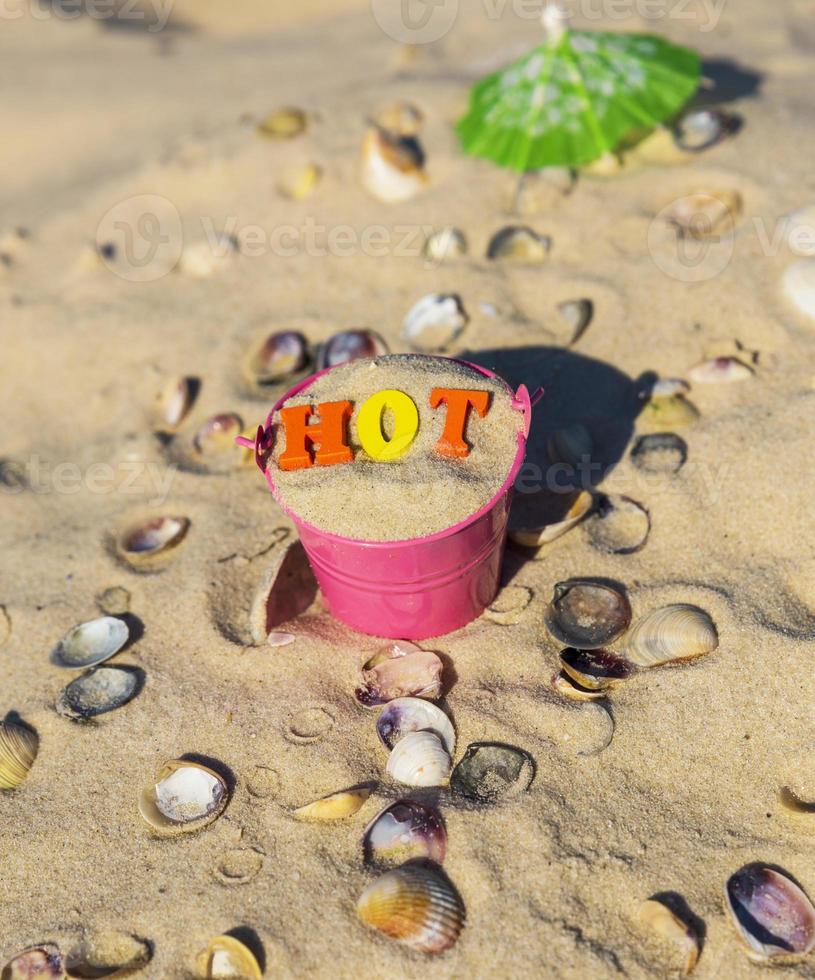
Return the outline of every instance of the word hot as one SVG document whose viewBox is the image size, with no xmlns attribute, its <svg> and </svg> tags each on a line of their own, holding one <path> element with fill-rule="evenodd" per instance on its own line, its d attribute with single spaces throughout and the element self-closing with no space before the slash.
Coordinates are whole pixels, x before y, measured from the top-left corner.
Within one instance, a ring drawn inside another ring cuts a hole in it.
<svg viewBox="0 0 815 980">
<path fill-rule="evenodd" d="M 353 462 L 353 452 L 348 443 L 348 427 L 355 409 L 351 400 L 283 408 L 279 411 L 286 447 L 277 460 L 280 469 L 286 471 Z M 357 434 L 363 449 L 372 460 L 385 463 L 399 459 L 407 454 L 418 433 L 420 425 L 419 411 L 413 399 L 402 391 L 391 389 L 375 393 L 358 407 L 356 419 Z M 446 411 L 444 430 L 434 449 L 441 456 L 462 459 L 469 455 L 470 449 L 465 437 L 468 420 L 473 410 L 483 419 L 491 407 L 489 391 L 436 388 L 430 393 L 429 406 L 432 411 Z M 383 420 L 386 411 L 390 413 L 390 434 L 385 434 Z"/>
</svg>

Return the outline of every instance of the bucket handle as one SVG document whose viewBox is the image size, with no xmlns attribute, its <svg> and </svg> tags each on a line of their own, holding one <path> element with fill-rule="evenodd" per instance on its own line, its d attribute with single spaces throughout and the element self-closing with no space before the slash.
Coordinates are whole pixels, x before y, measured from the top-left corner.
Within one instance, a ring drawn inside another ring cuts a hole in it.
<svg viewBox="0 0 815 980">
<path fill-rule="evenodd" d="M 524 418 L 525 434 L 528 437 L 530 431 L 532 419 L 532 410 L 538 403 L 541 399 L 544 393 L 544 389 L 540 386 L 531 394 L 526 386 L 522 384 L 517 390 L 513 398 L 512 407 L 521 412 Z"/>
<path fill-rule="evenodd" d="M 244 436 L 236 436 L 235 443 L 247 449 L 253 449 L 256 464 L 262 473 L 266 474 L 266 460 L 273 444 L 274 439 L 271 430 L 267 433 L 262 425 L 258 425 L 258 428 L 254 440 Z"/>
</svg>

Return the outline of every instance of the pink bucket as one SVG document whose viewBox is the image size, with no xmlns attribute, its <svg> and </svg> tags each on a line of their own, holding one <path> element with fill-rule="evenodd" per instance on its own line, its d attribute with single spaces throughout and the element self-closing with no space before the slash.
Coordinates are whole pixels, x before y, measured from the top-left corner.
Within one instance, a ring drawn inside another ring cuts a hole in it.
<svg viewBox="0 0 815 980">
<path fill-rule="evenodd" d="M 267 469 L 264 462 L 274 442 L 272 417 L 287 400 L 308 388 L 315 380 L 334 368 L 327 368 L 299 382 L 278 401 L 267 418 L 266 427 L 259 427 L 254 444 L 256 460 L 276 500 L 293 520 L 329 610 L 335 618 L 361 632 L 383 637 L 418 640 L 449 633 L 477 618 L 494 599 L 498 591 L 513 483 L 524 459 L 532 408 L 543 392 L 539 389 L 532 398 L 523 384 L 513 396 L 513 407 L 524 416 L 524 429 L 519 433 L 516 455 L 504 484 L 492 499 L 469 518 L 433 535 L 401 541 L 375 542 L 351 539 L 318 529 L 281 503 L 271 467 Z M 493 372 L 476 365 L 460 361 L 489 378 L 498 378 Z"/>
</svg>

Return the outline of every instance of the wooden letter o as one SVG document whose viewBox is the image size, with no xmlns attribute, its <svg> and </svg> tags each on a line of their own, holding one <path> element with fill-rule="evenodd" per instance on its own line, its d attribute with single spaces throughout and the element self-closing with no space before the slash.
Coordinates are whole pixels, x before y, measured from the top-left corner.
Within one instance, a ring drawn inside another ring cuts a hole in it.
<svg viewBox="0 0 815 980">
<path fill-rule="evenodd" d="M 391 462 L 405 455 L 416 437 L 419 427 L 419 416 L 417 407 L 409 395 L 397 390 L 383 390 L 369 397 L 360 407 L 357 418 L 357 433 L 362 447 L 369 457 L 379 462 Z M 390 409 L 394 417 L 394 431 L 390 439 L 385 438 L 381 422 L 385 409 Z"/>
</svg>

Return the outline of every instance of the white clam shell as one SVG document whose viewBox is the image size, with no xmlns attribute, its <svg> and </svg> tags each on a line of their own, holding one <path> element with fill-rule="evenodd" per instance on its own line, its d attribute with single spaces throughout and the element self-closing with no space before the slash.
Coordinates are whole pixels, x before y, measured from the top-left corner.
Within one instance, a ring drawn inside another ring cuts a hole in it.
<svg viewBox="0 0 815 980">
<path fill-rule="evenodd" d="M 462 231 L 454 227 L 446 227 L 430 235 L 425 246 L 425 256 L 429 261 L 442 262 L 461 257 L 467 254 L 468 247 L 466 237 Z"/>
<path fill-rule="evenodd" d="M 689 604 L 673 604 L 655 610 L 639 620 L 631 630 L 627 638 L 625 653 L 629 660 L 641 667 L 652 667 L 671 662 L 689 659 L 709 653 L 716 649 L 719 641 L 716 628 L 711 618 L 704 610 Z"/>
<path fill-rule="evenodd" d="M 452 294 L 429 294 L 417 302 L 408 313 L 404 321 L 402 335 L 415 349 L 422 351 L 436 351 L 444 349 L 458 337 L 469 321 L 469 317 L 464 308 L 459 296 Z"/>
<path fill-rule="evenodd" d="M 162 834 L 183 833 L 199 829 L 216 819 L 226 806 L 229 796 L 227 784 L 220 775 L 207 767 L 195 762 L 186 760 L 175 760 L 165 765 L 154 782 L 143 791 L 139 803 L 139 810 L 144 820 L 155 830 Z"/>
<path fill-rule="evenodd" d="M 423 168 L 422 156 L 415 141 L 403 138 L 376 127 L 368 131 L 363 142 L 361 180 L 366 189 L 376 198 L 385 203 L 397 203 L 407 201 L 422 191 L 427 186 L 427 178 Z"/>
<path fill-rule="evenodd" d="M 96 665 L 115 655 L 129 639 L 129 629 L 124 621 L 116 617 L 104 616 L 78 625 L 71 629 L 58 644 L 52 653 L 51 660 L 55 665 L 71 669 L 78 669 Z"/>
<path fill-rule="evenodd" d="M 422 731 L 429 731 L 438 736 L 450 757 L 454 755 L 456 738 L 453 726 L 447 715 L 436 705 L 417 697 L 404 697 L 393 700 L 384 708 L 377 721 L 377 731 L 384 745 L 391 749 L 401 740 L 412 733 Z"/>
<path fill-rule="evenodd" d="M 796 308 L 800 312 L 811 319 L 815 319 L 815 259 L 802 259 L 787 267 L 782 276 L 782 289 L 785 296 Z"/>
<path fill-rule="evenodd" d="M 430 731 L 418 731 L 405 736 L 396 744 L 389 757 L 386 771 L 395 781 L 412 786 L 440 786 L 447 783 L 451 769 L 451 759 L 439 737 Z"/>
<path fill-rule="evenodd" d="M 705 384 L 730 383 L 746 380 L 752 377 L 755 371 L 736 357 L 715 357 L 703 361 L 691 368 L 688 372 L 688 377 L 695 383 Z"/>
</svg>

